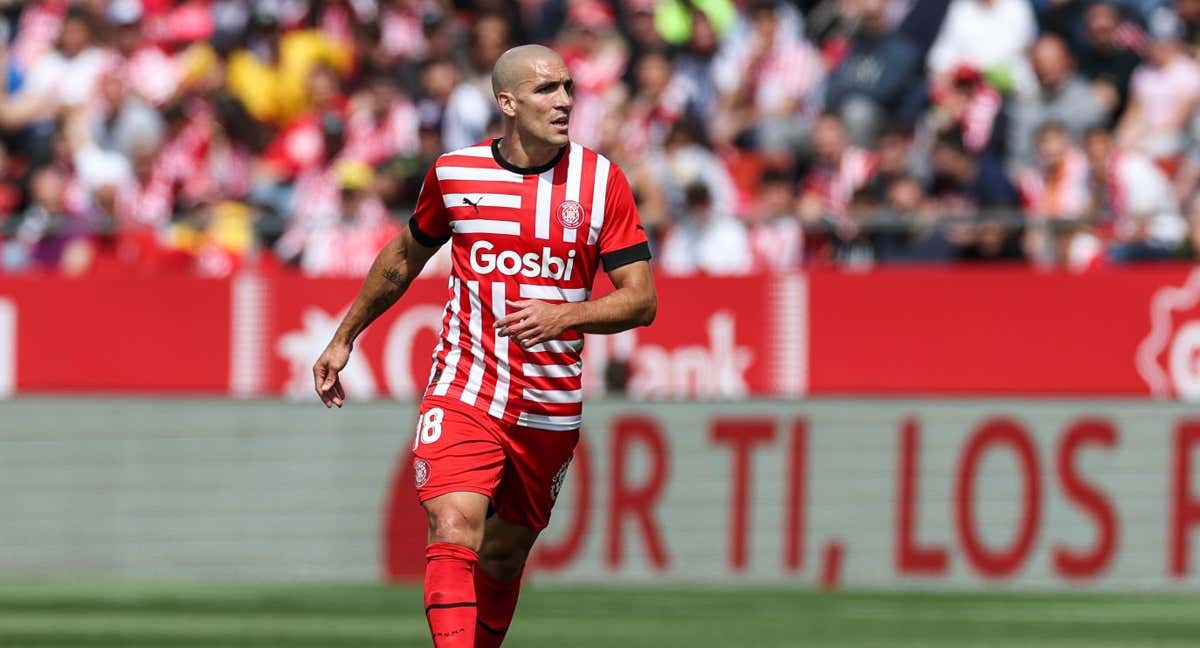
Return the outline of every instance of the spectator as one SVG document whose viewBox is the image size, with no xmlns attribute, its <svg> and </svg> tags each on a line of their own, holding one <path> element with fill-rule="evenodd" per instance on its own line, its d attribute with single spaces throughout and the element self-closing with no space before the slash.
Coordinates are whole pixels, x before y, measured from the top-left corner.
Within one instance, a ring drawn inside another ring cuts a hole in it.
<svg viewBox="0 0 1200 648">
<path fill-rule="evenodd" d="M 509 25 L 499 15 L 488 15 L 477 19 L 472 32 L 472 70 L 470 76 L 459 83 L 449 98 L 444 114 L 443 127 L 443 144 L 447 150 L 455 150 L 467 147 L 482 140 L 489 124 L 498 113 L 494 103 L 490 74 L 493 64 L 510 45 Z"/>
<path fill-rule="evenodd" d="M 661 154 L 654 156 L 651 168 L 655 171 L 657 183 L 666 189 L 673 204 L 680 205 L 686 187 L 698 183 L 703 184 L 713 210 L 720 214 L 735 214 L 739 205 L 736 190 L 727 168 L 711 149 L 700 142 L 697 125 L 687 122 L 678 122 L 667 136 Z"/>
<path fill-rule="evenodd" d="M 441 149 L 441 135 L 444 116 L 451 97 L 460 80 L 459 72 L 451 59 L 433 59 L 424 64 L 420 72 L 420 85 L 422 92 L 417 102 L 418 117 L 421 124 L 436 129 L 438 145 Z"/>
<path fill-rule="evenodd" d="M 1200 65 L 1188 55 L 1181 42 L 1182 26 L 1176 17 L 1166 8 L 1153 13 L 1150 22 L 1150 35 L 1152 40 L 1147 61 L 1138 67 L 1131 80 L 1131 95 L 1128 107 L 1118 127 L 1118 140 L 1122 147 L 1140 151 L 1155 160 L 1171 175 L 1177 169 L 1185 142 L 1184 129 L 1200 101 Z"/>
<path fill-rule="evenodd" d="M 96 26 L 92 17 L 78 10 L 69 11 L 62 23 L 62 30 L 56 48 L 40 56 L 31 66 L 21 89 L 22 95 L 42 96 L 52 99 L 55 106 L 77 107 L 85 103 L 91 95 L 105 65 L 105 54 L 96 44 Z"/>
<path fill-rule="evenodd" d="M 419 119 L 416 107 L 402 91 L 394 79 L 384 76 L 378 76 L 369 80 L 367 88 L 355 96 L 348 107 L 347 126 L 347 139 L 343 156 L 373 165 L 377 165 L 388 159 L 400 156 L 411 156 L 417 152 Z"/>
<path fill-rule="evenodd" d="M 691 31 L 691 37 L 674 58 L 675 77 L 687 91 L 687 112 L 690 117 L 709 123 L 716 117 L 718 102 L 718 93 L 713 75 L 713 61 L 718 51 L 719 43 L 717 34 L 712 25 L 703 14 L 696 14 Z"/>
<path fill-rule="evenodd" d="M 937 211 L 929 208 L 924 188 L 918 179 L 911 175 L 901 175 L 892 179 L 886 188 L 885 205 L 886 211 L 900 228 L 878 250 L 880 262 L 905 263 L 942 262 L 951 260 L 958 254 L 940 226 Z"/>
<path fill-rule="evenodd" d="M 1009 211 L 1019 205 L 1019 195 L 999 164 L 992 157 L 975 155 L 956 133 L 946 133 L 936 142 L 932 151 L 932 179 L 929 190 L 930 198 L 949 222 L 945 227 L 946 239 L 955 249 L 955 259 L 971 261 L 1009 261 L 1023 258 L 1020 224 L 1014 223 Z"/>
<path fill-rule="evenodd" d="M 106 58 L 104 52 L 95 45 L 95 29 L 92 19 L 81 11 L 71 10 L 61 22 L 61 31 L 56 47 L 41 54 L 29 63 L 29 67 L 17 94 L 5 101 L 0 109 L 0 124 L 8 128 L 20 128 L 41 121 L 44 125 L 48 115 L 53 116 L 61 109 L 79 108 L 89 100 L 104 69 Z M 44 137 L 46 133 L 44 128 L 38 135 Z"/>
<path fill-rule="evenodd" d="M 110 151 L 128 159 L 134 148 L 140 145 L 157 146 L 163 140 L 165 126 L 161 113 L 138 92 L 131 92 L 130 78 L 124 74 L 124 67 L 109 67 L 100 79 L 97 95 L 86 105 L 75 113 L 76 127 L 82 130 L 76 135 L 101 150 Z"/>
<path fill-rule="evenodd" d="M 928 65 L 934 87 L 943 86 L 952 78 L 956 70 L 965 65 L 998 78 L 1007 78 L 1016 89 L 1031 88 L 1031 77 L 1024 53 L 1036 36 L 1036 22 L 1028 0 L 952 0 L 938 36 L 928 55 Z"/>
<path fill-rule="evenodd" d="M 845 218 L 851 198 L 868 185 L 876 172 L 878 160 L 871 152 L 851 145 L 844 125 L 838 115 L 826 114 L 818 118 L 812 133 L 813 164 L 801 185 L 801 201 L 809 206 L 804 211 L 806 221 L 810 224 L 823 217 L 831 217 L 836 220 Z"/>
<path fill-rule="evenodd" d="M 754 270 L 779 272 L 797 269 L 801 261 L 803 233 L 793 207 L 793 183 L 789 174 L 779 170 L 771 169 L 764 174 L 758 191 L 756 203 L 748 210 L 746 220 L 750 251 Z"/>
<path fill-rule="evenodd" d="M 871 179 L 866 188 L 874 194 L 877 201 L 882 203 L 887 202 L 887 196 L 894 180 L 910 176 L 913 172 L 911 143 L 910 138 L 903 132 L 896 129 L 884 133 L 879 139 L 875 148 L 876 167 Z"/>
<path fill-rule="evenodd" d="M 661 149 L 668 134 L 679 119 L 684 116 L 686 91 L 678 77 L 674 76 L 670 59 L 659 53 L 646 54 L 637 64 L 636 83 L 635 91 L 627 105 L 621 140 L 625 155 L 632 157 L 643 155 L 650 151 Z"/>
<path fill-rule="evenodd" d="M 1096 128 L 1089 131 L 1085 139 L 1085 149 L 1090 171 L 1089 177 L 1097 213 L 1105 233 L 1113 242 L 1108 256 L 1115 262 L 1164 259 L 1175 256 L 1186 233 L 1186 226 L 1175 203 L 1168 178 L 1148 157 L 1135 150 L 1120 150 L 1108 130 Z"/>
<path fill-rule="evenodd" d="M 359 3 L 365 10 L 356 15 L 357 23 L 356 43 L 368 43 L 370 49 L 361 55 L 374 73 L 404 69 L 411 69 L 429 56 L 430 44 L 427 35 L 430 26 L 444 20 L 437 9 L 407 0 L 403 2 L 371 3 Z"/>
<path fill-rule="evenodd" d="M 86 216 L 91 206 L 88 188 L 80 175 L 76 166 L 76 158 L 69 135 L 60 122 L 55 122 L 49 144 L 48 159 L 37 162 L 36 167 L 50 166 L 60 173 L 61 182 L 53 183 L 62 188 L 61 202 L 64 211 L 72 216 L 82 218 Z M 31 187 L 31 199 L 34 193 Z"/>
<path fill-rule="evenodd" d="M 598 0 L 577 0 L 570 4 L 567 27 L 560 36 L 559 47 L 574 82 L 574 105 L 571 118 L 571 138 L 584 146 L 596 147 L 599 137 L 600 128 L 613 101 L 613 93 L 617 91 L 629 60 L 628 49 L 616 30 L 614 19 L 608 6 Z"/>
<path fill-rule="evenodd" d="M 874 193 L 866 190 L 860 190 L 853 195 L 847 206 L 847 216 L 841 227 L 835 228 L 832 233 L 832 260 L 840 267 L 852 269 L 867 269 L 875 264 L 878 254 L 875 248 L 876 238 L 887 235 L 874 229 L 872 225 L 876 221 L 882 205 Z"/>
<path fill-rule="evenodd" d="M 622 31 L 629 43 L 631 65 L 628 69 L 624 80 L 628 83 L 632 81 L 630 72 L 646 55 L 665 52 L 668 46 L 656 29 L 654 20 L 655 0 L 632 0 L 624 3 L 618 3 L 619 12 L 622 8 Z"/>
<path fill-rule="evenodd" d="M 984 80 L 977 70 L 962 66 L 955 74 L 948 88 L 935 91 L 933 107 L 918 128 L 913 146 L 918 173 L 931 180 L 928 188 L 931 203 L 950 219 L 960 222 L 947 229 L 947 237 L 958 245 L 967 246 L 972 229 L 960 221 L 980 209 L 1013 209 L 1018 203 L 1016 191 L 1008 180 L 1005 155 L 1007 123 L 1004 97 Z"/>
<path fill-rule="evenodd" d="M 973 214 L 977 210 L 1001 210 L 1015 208 L 1019 203 L 1018 193 L 1006 176 L 1002 168 L 972 154 L 955 136 L 942 137 L 935 145 L 931 156 L 933 174 L 930 189 L 930 195 L 947 215 L 959 218 Z"/>
<path fill-rule="evenodd" d="M 736 142 L 754 148 L 788 152 L 798 149 L 806 140 L 811 122 L 821 105 L 818 90 L 825 76 L 824 65 L 817 51 L 780 20 L 779 10 L 774 0 L 754 0 L 748 11 L 750 29 L 726 41 L 713 63 L 715 84 L 721 97 L 719 117 L 713 127 L 713 136 L 719 142 Z"/>
<path fill-rule="evenodd" d="M 318 66 L 309 73 L 309 84 L 310 110 L 300 115 L 285 126 L 263 154 L 264 171 L 273 178 L 290 180 L 325 163 L 339 153 L 344 142 L 348 102 L 340 87 L 340 82 L 336 73 L 328 67 Z M 360 143 L 364 156 L 372 153 L 364 149 L 366 145 Z M 361 128 L 366 129 L 369 125 L 363 124 Z"/>
<path fill-rule="evenodd" d="M 918 128 L 919 150 L 930 148 L 933 141 L 942 138 L 956 139 L 964 149 L 978 155 L 986 166 L 1003 167 L 1008 137 L 1007 101 L 995 88 L 988 84 L 978 70 L 965 66 L 956 70 L 948 85 L 935 89 L 932 108 Z"/>
<path fill-rule="evenodd" d="M 1067 128 L 1070 138 L 1081 138 L 1086 129 L 1105 122 L 1106 114 L 1104 104 L 1087 82 L 1075 73 L 1070 53 L 1062 39 L 1051 34 L 1040 38 L 1033 47 L 1030 56 L 1037 83 L 1034 90 L 1019 98 L 1015 104 L 1010 150 L 1013 158 L 1022 164 L 1033 160 L 1035 133 L 1042 124 L 1054 122 Z"/>
<path fill-rule="evenodd" d="M 34 172 L 30 183 L 31 203 L 22 216 L 15 232 L 15 244 L 5 253 L 10 269 L 26 267 L 48 270 L 78 271 L 83 268 L 79 262 L 81 252 L 87 248 L 86 237 L 93 232 L 86 212 L 72 211 L 66 200 L 69 178 L 63 171 L 48 165 Z"/>
<path fill-rule="evenodd" d="M 113 40 L 117 61 L 114 66 L 131 91 L 131 99 L 136 99 L 154 106 L 163 106 L 176 94 L 181 80 L 177 64 L 162 49 L 152 42 L 145 40 L 139 27 L 145 13 L 140 3 L 132 0 L 116 0 L 109 5 L 106 17 L 113 30 Z"/>
<path fill-rule="evenodd" d="M 1046 264 L 1062 261 L 1067 267 L 1078 270 L 1092 266 L 1100 256 L 1100 244 L 1084 221 L 1092 207 L 1089 186 L 1088 162 L 1083 152 L 1074 146 L 1069 127 L 1062 122 L 1049 122 L 1040 126 L 1035 137 L 1038 163 L 1019 172 L 1019 186 L 1023 207 L 1028 221 L 1037 225 L 1027 229 L 1025 243 L 1027 255 Z"/>
<path fill-rule="evenodd" d="M 371 4 L 346 0 L 326 0 L 319 3 L 305 3 L 315 5 L 307 10 L 313 14 L 310 21 L 313 26 L 332 39 L 353 48 L 356 40 L 356 24 L 378 20 L 378 7 Z M 372 34 L 373 38 L 371 42 L 378 42 L 378 34 Z"/>
<path fill-rule="evenodd" d="M 1122 19 L 1117 5 L 1102 1 L 1090 6 L 1085 13 L 1084 45 L 1079 57 L 1079 73 L 1088 80 L 1108 111 L 1110 123 L 1115 122 L 1124 112 L 1128 99 L 1128 91 L 1131 78 L 1141 59 L 1138 51 L 1144 40 L 1144 35 L 1138 27 Z"/>
<path fill-rule="evenodd" d="M 230 55 L 228 62 L 228 88 L 254 118 L 263 123 L 283 125 L 310 109 L 309 81 L 313 69 L 323 65 L 341 75 L 349 74 L 353 63 L 352 52 L 346 44 L 337 42 L 317 29 L 297 29 L 282 33 L 280 14 L 268 3 L 256 3 L 253 17 L 242 47 Z"/>
<path fill-rule="evenodd" d="M 310 219 L 300 264 L 306 274 L 314 276 L 364 276 L 380 248 L 398 232 L 399 226 L 388 217 L 383 205 L 371 190 L 374 182 L 371 166 L 358 161 L 348 160 L 336 165 L 333 173 L 339 190 L 337 198 L 326 205 Z"/>
<path fill-rule="evenodd" d="M 898 116 L 899 109 L 909 103 L 911 94 L 920 90 L 917 81 L 920 71 L 919 53 L 901 32 L 887 30 L 884 0 L 863 0 L 861 25 L 849 44 L 850 50 L 843 62 L 830 74 L 826 96 L 826 107 L 840 114 L 847 125 L 855 145 L 868 146 L 874 142 L 874 137 L 890 119 Z"/>
<path fill-rule="evenodd" d="M 683 216 L 666 235 L 661 247 L 659 265 L 666 275 L 704 274 L 714 276 L 739 275 L 751 272 L 751 251 L 745 226 L 730 214 L 715 210 L 710 191 L 703 183 L 697 182 L 685 187 L 685 208 Z"/>
<path fill-rule="evenodd" d="M 1200 14 L 1200 0 L 1176 0 L 1172 3 L 1172 8 L 1182 23 L 1183 39 L 1193 56 L 1200 52 Z"/>
<path fill-rule="evenodd" d="M 732 27 L 737 15 L 734 3 L 730 0 L 664 0 L 657 3 L 655 10 L 655 24 L 660 35 L 665 41 L 673 45 L 679 45 L 693 39 L 695 26 L 701 21 L 710 26 L 718 36 L 722 36 Z"/>
<path fill-rule="evenodd" d="M 30 3 L 25 7 L 16 23 L 16 30 L 12 36 L 11 55 L 15 70 L 28 71 L 42 55 L 50 51 L 61 36 L 64 19 L 68 11 L 69 4 L 67 0 L 55 0 L 43 2 Z"/>
<path fill-rule="evenodd" d="M 106 207 L 123 231 L 160 231 L 166 228 L 172 220 L 175 196 L 172 185 L 156 165 L 155 154 L 158 148 L 154 142 L 142 142 L 131 151 L 130 177 L 114 187 L 111 198 L 112 204 Z"/>
<path fill-rule="evenodd" d="M 1074 220 L 1083 217 L 1091 206 L 1088 184 L 1088 163 L 1083 153 L 1073 145 L 1069 127 L 1062 122 L 1052 121 L 1039 126 L 1036 135 L 1037 164 L 1020 170 L 1019 185 L 1025 213 L 1030 217 Z"/>
</svg>

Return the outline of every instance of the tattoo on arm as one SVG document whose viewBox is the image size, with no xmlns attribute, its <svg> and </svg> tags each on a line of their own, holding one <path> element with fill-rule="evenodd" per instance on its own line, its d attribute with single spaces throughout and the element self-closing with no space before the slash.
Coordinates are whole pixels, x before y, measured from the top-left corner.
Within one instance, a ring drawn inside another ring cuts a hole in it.
<svg viewBox="0 0 1200 648">
<path fill-rule="evenodd" d="M 408 279 L 401 275 L 401 274 L 396 268 L 383 268 L 382 273 L 383 277 L 402 290 L 406 289 L 410 283 Z"/>
<path fill-rule="evenodd" d="M 393 288 L 375 296 L 367 305 L 367 309 L 370 319 L 373 320 L 393 305 L 405 291 L 411 282 L 402 275 L 400 271 L 392 267 L 386 267 L 381 270 L 381 275 L 391 284 Z"/>
</svg>

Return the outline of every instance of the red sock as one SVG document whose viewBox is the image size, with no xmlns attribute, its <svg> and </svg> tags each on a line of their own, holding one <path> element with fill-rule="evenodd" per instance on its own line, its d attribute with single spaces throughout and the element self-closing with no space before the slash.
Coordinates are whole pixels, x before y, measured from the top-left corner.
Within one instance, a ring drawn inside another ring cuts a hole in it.
<svg viewBox="0 0 1200 648">
<path fill-rule="evenodd" d="M 476 552 L 463 546 L 445 543 L 435 543 L 427 546 L 424 597 L 426 614 L 435 648 L 473 648 L 475 637 L 476 613 L 476 600 L 473 573 L 478 557 Z"/>
<path fill-rule="evenodd" d="M 475 569 L 474 584 L 478 604 L 477 613 L 477 623 L 479 627 L 473 648 L 500 648 L 513 618 L 520 590 L 521 574 L 511 581 L 507 582 L 498 580 L 479 566 Z"/>
</svg>

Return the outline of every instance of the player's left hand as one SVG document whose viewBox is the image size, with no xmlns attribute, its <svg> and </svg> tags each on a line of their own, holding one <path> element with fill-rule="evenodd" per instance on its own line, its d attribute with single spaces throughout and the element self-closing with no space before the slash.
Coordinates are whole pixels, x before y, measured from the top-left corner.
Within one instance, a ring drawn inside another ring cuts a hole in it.
<svg viewBox="0 0 1200 648">
<path fill-rule="evenodd" d="M 568 328 L 566 304 L 553 304 L 537 300 L 507 300 L 508 307 L 517 309 L 496 321 L 495 326 L 500 336 L 513 336 L 524 349 L 560 337 Z"/>
</svg>

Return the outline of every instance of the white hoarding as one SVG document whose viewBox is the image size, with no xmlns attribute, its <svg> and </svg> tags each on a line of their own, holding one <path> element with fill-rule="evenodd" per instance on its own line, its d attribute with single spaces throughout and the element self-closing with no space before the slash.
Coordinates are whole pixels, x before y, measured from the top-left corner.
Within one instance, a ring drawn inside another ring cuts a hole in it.
<svg viewBox="0 0 1200 648">
<path fill-rule="evenodd" d="M 588 403 L 585 435 L 536 556 L 533 576 L 545 582 L 728 583 L 869 587 L 1194 588 L 1200 555 L 1200 416 L 1185 406 L 1132 401 L 956 401 L 826 400 L 807 402 L 675 403 Z M 425 523 L 413 498 L 410 456 L 414 408 L 407 404 L 351 403 L 342 412 L 279 402 L 17 400 L 0 406 L 0 549 L 0 576 L 59 576 L 247 579 L 419 577 Z"/>
</svg>

